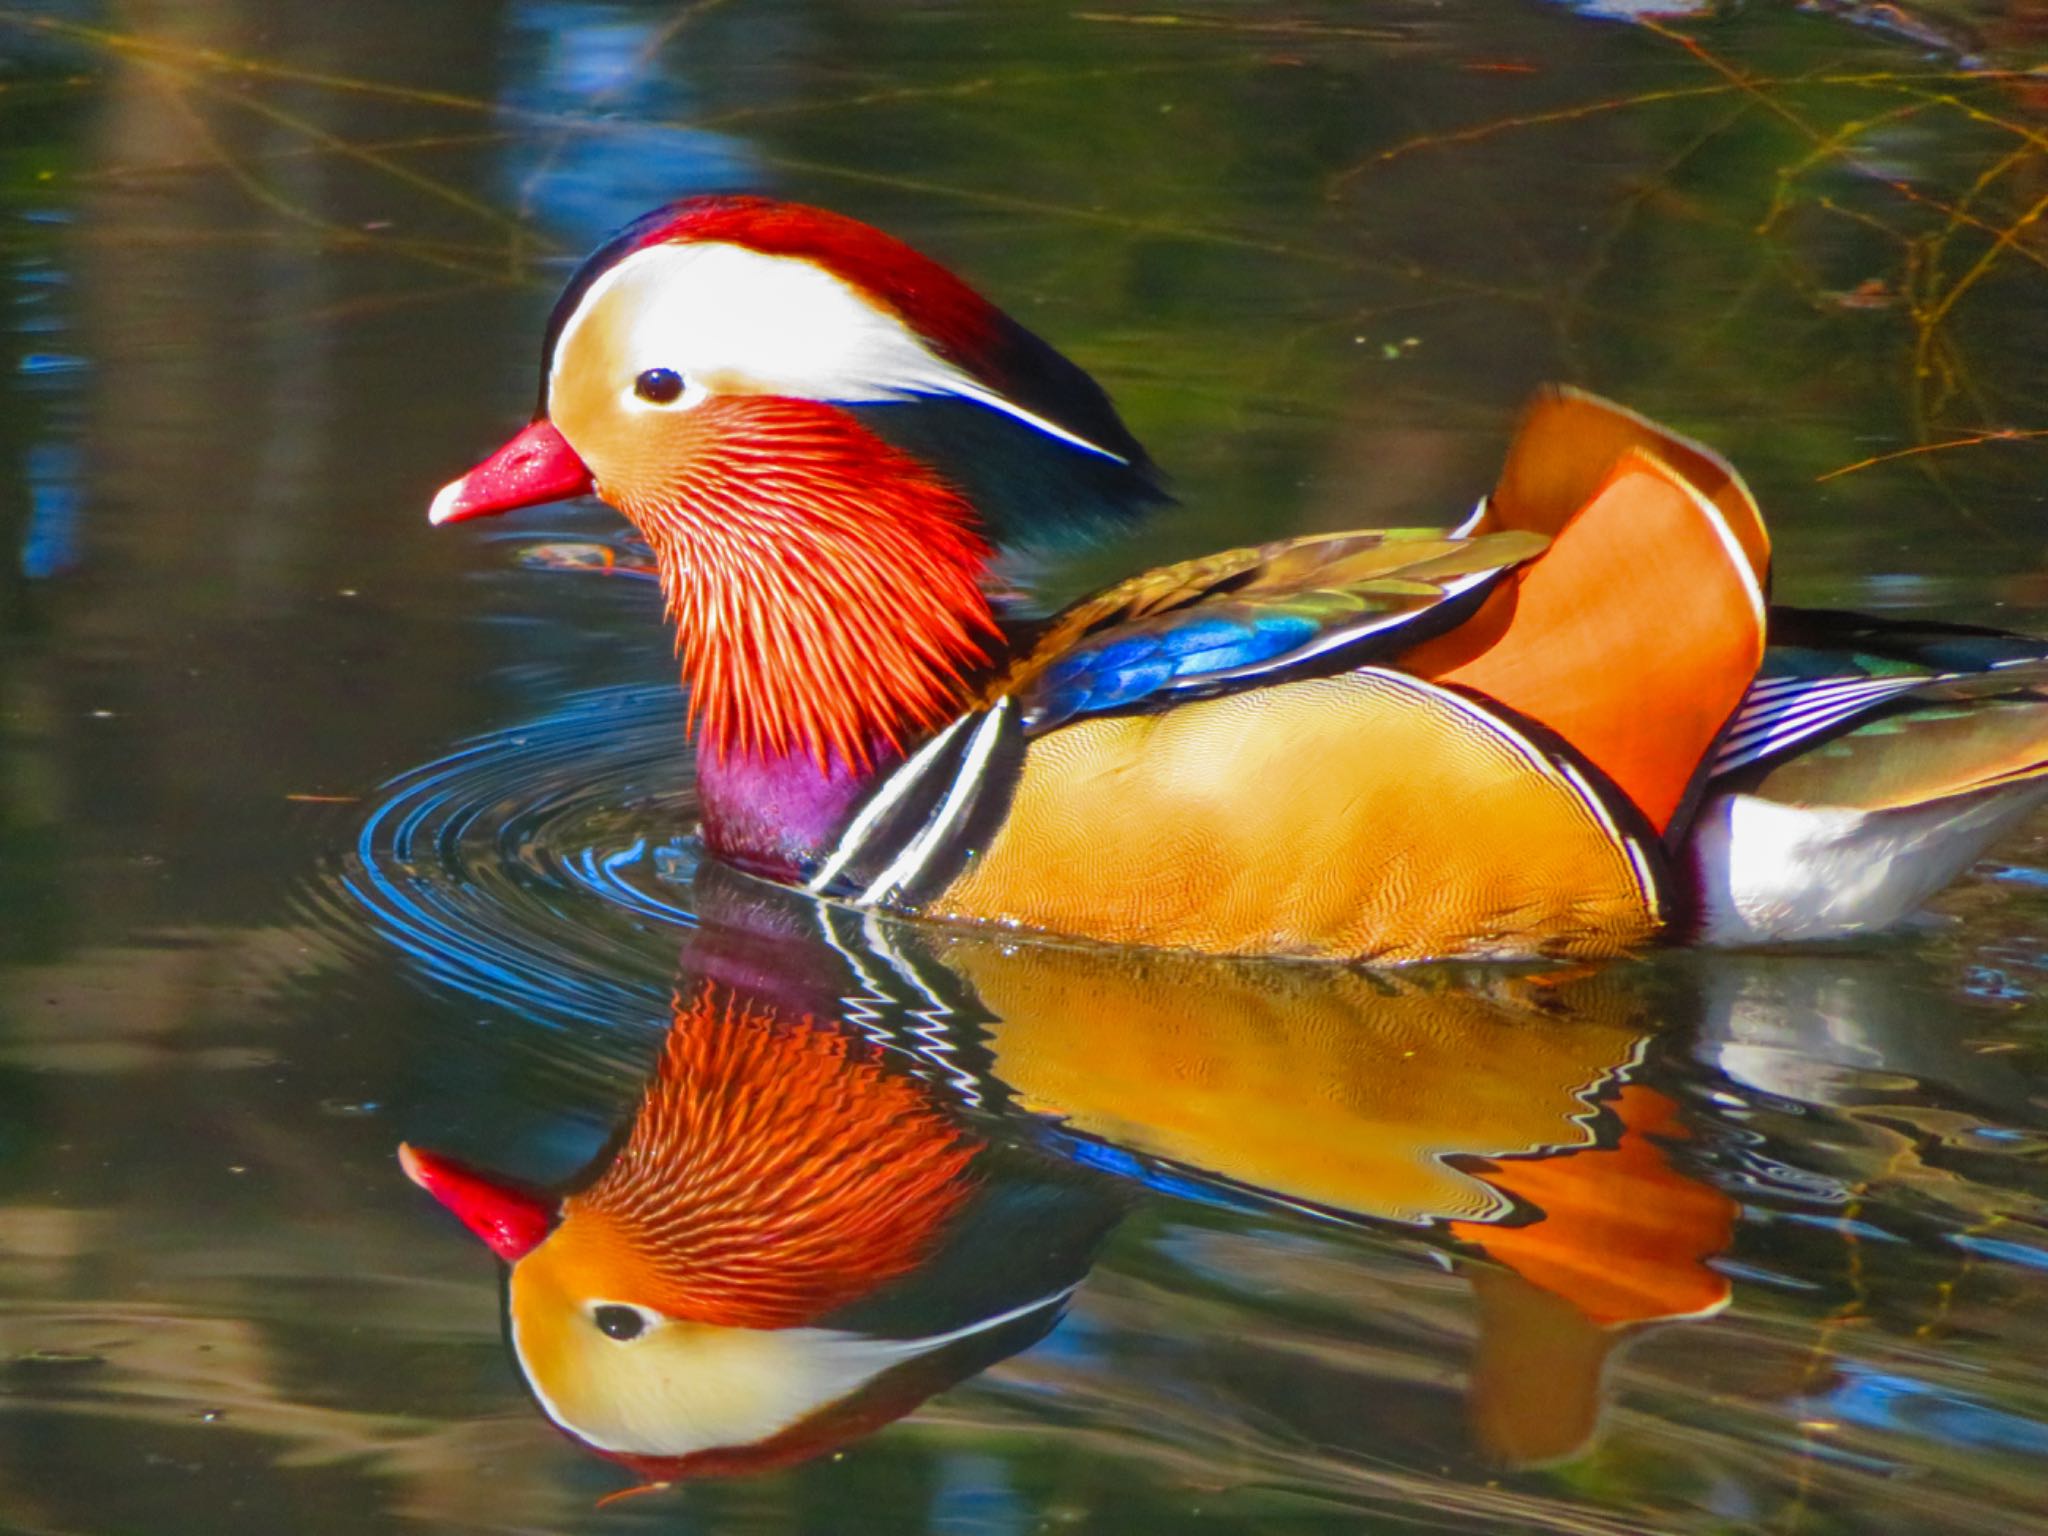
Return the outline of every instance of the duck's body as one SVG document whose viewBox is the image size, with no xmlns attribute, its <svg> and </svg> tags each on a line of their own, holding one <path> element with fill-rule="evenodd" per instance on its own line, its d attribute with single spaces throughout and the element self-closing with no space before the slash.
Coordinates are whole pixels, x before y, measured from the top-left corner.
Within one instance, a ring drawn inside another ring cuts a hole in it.
<svg viewBox="0 0 2048 1536">
<path fill-rule="evenodd" d="M 1896 922 L 2048 792 L 2048 644 L 1986 631 L 1911 629 L 1767 609 L 1769 538 L 1742 480 L 1714 454 L 1604 401 L 1554 391 L 1530 409 L 1495 492 L 1456 526 L 1295 539 L 1147 572 L 1037 624 L 1008 619 L 989 596 L 994 549 L 1035 531 L 1130 515 L 1159 497 L 1145 453 L 1086 375 L 927 259 L 849 219 L 758 199 L 695 199 L 642 221 L 591 259 L 551 324 L 543 418 L 436 499 L 440 522 L 595 489 L 640 526 L 659 564 L 693 701 L 706 846 L 749 872 L 870 907 L 1132 944 L 1339 959 L 1612 955 L 1667 938 L 1749 943 L 1859 932 Z"/>
</svg>

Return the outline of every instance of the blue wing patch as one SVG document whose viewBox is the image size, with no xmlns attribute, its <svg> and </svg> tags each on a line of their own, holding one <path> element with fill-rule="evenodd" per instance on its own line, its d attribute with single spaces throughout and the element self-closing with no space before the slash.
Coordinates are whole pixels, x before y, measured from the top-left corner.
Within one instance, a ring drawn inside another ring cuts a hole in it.
<svg viewBox="0 0 2048 1536">
<path fill-rule="evenodd" d="M 1172 616 L 1134 632 L 1129 628 L 1115 630 L 1096 643 L 1084 642 L 1052 664 L 1036 683 L 1032 720 L 1040 729 L 1078 715 L 1122 709 L 1195 678 L 1269 661 L 1310 642 L 1319 630 L 1315 620 L 1303 615 L 1270 612 L 1250 619 L 1197 612 Z"/>
<path fill-rule="evenodd" d="M 1414 642 L 1416 620 L 1433 612 L 1452 619 L 1466 608 L 1445 606 L 1467 598 L 1476 603 L 1493 583 L 1548 545 L 1542 536 L 1513 531 L 1464 538 L 1433 530 L 1396 529 L 1309 537 L 1210 556 L 1141 574 L 1058 615 L 1015 686 L 1020 718 L 1028 732 L 1043 731 L 1079 716 L 1151 707 L 1316 669 L 1342 668 Z"/>
</svg>

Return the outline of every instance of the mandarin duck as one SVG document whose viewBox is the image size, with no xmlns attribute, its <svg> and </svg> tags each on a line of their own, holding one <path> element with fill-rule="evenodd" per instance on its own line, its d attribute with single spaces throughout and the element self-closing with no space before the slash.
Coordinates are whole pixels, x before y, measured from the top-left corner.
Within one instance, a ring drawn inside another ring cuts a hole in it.
<svg viewBox="0 0 2048 1536">
<path fill-rule="evenodd" d="M 1618 955 L 1661 940 L 1735 944 L 1826 938 L 1884 928 L 1913 911 L 2048 793 L 2048 644 L 2014 635 L 1767 606 L 1770 539 L 1743 479 L 1715 453 L 1602 399 L 1554 388 L 1527 409 L 1495 489 L 1455 524 L 1286 539 L 1144 572 L 1046 618 L 1010 612 L 993 589 L 997 550 L 1142 512 L 1163 498 L 1152 462 L 1093 379 L 938 263 L 852 218 L 767 198 L 712 195 L 653 211 L 599 249 L 570 281 L 546 328 L 540 410 L 532 424 L 433 499 L 432 522 L 452 522 L 594 491 L 630 519 L 653 552 L 689 691 L 704 847 L 741 870 L 857 906 L 1129 945 L 1363 961 Z"/>
<path fill-rule="evenodd" d="M 645 1485 L 771 1470 L 815 1457 L 908 1413 L 930 1395 L 1040 1340 L 1056 1323 L 1124 1205 L 1101 1181 L 1025 1151 L 991 1146 L 928 1086 L 843 1023 L 792 1013 L 771 1000 L 707 980 L 677 1000 L 672 1028 L 627 1129 L 563 1195 L 550 1197 L 409 1144 L 399 1150 L 404 1170 L 509 1265 L 505 1302 L 508 1338 L 522 1375 L 547 1418 L 573 1439 L 627 1468 Z"/>
</svg>

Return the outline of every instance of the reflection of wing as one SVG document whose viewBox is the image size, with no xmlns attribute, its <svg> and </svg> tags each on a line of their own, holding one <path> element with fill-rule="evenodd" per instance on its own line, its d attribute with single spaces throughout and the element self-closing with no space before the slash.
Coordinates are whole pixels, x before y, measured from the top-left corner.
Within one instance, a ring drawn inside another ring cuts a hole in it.
<svg viewBox="0 0 2048 1536">
<path fill-rule="evenodd" d="M 1631 973 L 1603 970 L 1540 978 L 1490 971 L 1377 973 L 1026 941 L 982 931 L 911 923 L 779 895 L 800 918 L 764 912 L 745 881 L 735 929 L 723 895 L 740 877 L 708 875 L 691 964 L 708 963 L 699 947 L 722 933 L 758 967 L 772 962 L 762 933 L 822 938 L 824 961 L 780 949 L 779 968 L 827 974 L 864 1035 L 918 1061 L 917 1076 L 1021 1133 L 994 1137 L 991 1152 L 1054 1151 L 1075 1165 L 1181 1196 L 1428 1227 L 1457 1243 L 1457 1267 L 1474 1285 L 1480 1332 L 1470 1405 L 1482 1445 L 1508 1461 L 1546 1460 L 1572 1452 L 1593 1430 L 1604 1363 L 1635 1325 L 1708 1313 L 1726 1300 L 1727 1285 L 1705 1262 L 1728 1243 L 1736 1206 L 1669 1158 L 1665 1142 L 1685 1136 L 1674 1102 L 1631 1078 L 1648 1040 L 1648 1002 Z M 1048 1226 L 1026 1251 L 964 1214 L 945 1243 L 997 1253 L 993 1268 L 1025 1275 Z M 1002 1221 L 1026 1207 L 978 1200 L 974 1208 Z"/>
<path fill-rule="evenodd" d="M 1642 1037 L 1625 996 L 1599 987 L 1554 989 L 1502 981 L 1485 991 L 1407 978 L 1043 946 L 1004 946 L 970 935 L 947 935 L 933 945 L 940 961 L 972 986 L 994 1021 L 987 1026 L 994 1071 L 1025 1109 L 1060 1118 L 1071 1131 L 1267 1193 L 1287 1203 L 1406 1222 L 1499 1218 L 1512 1204 L 1491 1182 L 1463 1171 L 1456 1157 L 1590 1146 L 1596 1087 L 1635 1060 Z"/>
<path fill-rule="evenodd" d="M 1567 1153 L 1506 1157 L 1468 1165 L 1467 1170 L 1514 1197 L 1534 1218 L 1522 1224 L 1494 1228 L 1460 1221 L 1451 1230 L 1535 1284 L 1564 1298 L 1589 1321 L 1606 1326 L 1701 1315 L 1719 1310 L 1729 1298 L 1729 1283 L 1704 1262 L 1728 1246 L 1737 1209 L 1726 1195 L 1674 1168 L 1661 1143 L 1686 1136 L 1675 1103 L 1643 1085 L 1625 1084 L 1611 1103 L 1622 1130 L 1612 1145 Z"/>
<path fill-rule="evenodd" d="M 997 942 L 966 933 L 919 939 L 985 1006 L 992 1067 L 1018 1110 L 1057 1121 L 1085 1160 L 1183 1190 L 1190 1179 L 1291 1208 L 1436 1226 L 1492 1262 L 1460 1264 L 1475 1288 L 1480 1333 L 1468 1402 L 1477 1438 L 1492 1456 L 1522 1465 L 1576 1452 L 1596 1428 L 1606 1362 L 1633 1325 L 1703 1316 L 1727 1304 L 1729 1283 L 1708 1264 L 1732 1239 L 1736 1203 L 1671 1160 L 1666 1144 L 1687 1135 L 1673 1100 L 1626 1077 L 1639 1061 L 1647 1027 L 1628 983 L 1603 972 L 1564 980 L 1379 975 Z"/>
<path fill-rule="evenodd" d="M 1597 1411 L 1600 1368 L 1621 1326 L 1704 1315 L 1726 1304 L 1729 1284 L 1707 1264 L 1732 1238 L 1735 1203 L 1671 1162 L 1665 1144 L 1687 1135 L 1674 1102 L 1627 1078 L 1646 1040 L 1637 997 L 1605 972 L 1564 980 L 1390 976 L 997 942 L 951 933 L 919 941 L 986 1007 L 992 1068 L 1020 1110 L 1057 1120 L 1065 1134 L 1168 1165 L 1167 1182 L 1208 1179 L 1250 1196 L 1334 1214 L 1433 1224 L 1505 1267 L 1480 1284 L 1483 1334 L 1474 1411 L 1489 1446 L 1512 1457 L 1558 1455 L 1589 1433 Z M 1517 1396 L 1518 1365 L 1547 1358 L 1556 1389 L 1547 1412 Z"/>
<path fill-rule="evenodd" d="M 1391 530 L 1330 535 L 1230 551 L 1143 573 L 1067 610 L 999 686 L 1016 697 L 1026 729 L 1045 730 L 1077 716 L 1153 708 L 1261 681 L 1353 666 L 1423 637 L 1430 625 L 1456 616 L 1455 600 L 1478 592 L 1509 569 L 1541 552 L 1548 540 L 1523 531 L 1460 539 L 1436 530 Z"/>
</svg>

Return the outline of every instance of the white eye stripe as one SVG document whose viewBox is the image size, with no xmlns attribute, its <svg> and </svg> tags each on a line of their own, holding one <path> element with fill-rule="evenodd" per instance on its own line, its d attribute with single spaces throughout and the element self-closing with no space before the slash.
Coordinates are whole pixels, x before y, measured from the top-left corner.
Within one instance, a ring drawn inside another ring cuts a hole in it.
<svg viewBox="0 0 2048 1536">
<path fill-rule="evenodd" d="M 1079 1282 L 945 1332 L 903 1340 L 817 1327 L 766 1329 L 700 1326 L 679 1330 L 643 1351 L 608 1349 L 574 1359 L 567 1369 L 539 1370 L 522 1348 L 516 1322 L 512 1337 L 529 1385 L 550 1419 L 598 1450 L 624 1454 L 678 1457 L 713 1448 L 754 1446 L 831 1404 L 851 1402 L 886 1372 L 907 1362 L 1041 1314 L 1051 1323 Z"/>
<path fill-rule="evenodd" d="M 1069 444 L 1119 463 L 1129 463 L 1127 459 L 1059 426 L 1045 417 L 1026 410 L 994 392 L 960 374 L 960 383 L 947 392 L 972 400 L 1011 416 Z"/>
<path fill-rule="evenodd" d="M 743 380 L 747 392 L 843 403 L 890 402 L 937 394 L 975 401 L 1085 450 L 1122 462 L 1122 457 L 1010 401 L 957 365 L 939 356 L 901 319 L 822 266 L 804 258 L 767 255 L 726 242 L 663 244 L 632 253 L 596 280 L 567 320 L 556 343 L 550 378 L 552 395 L 585 327 L 599 315 L 622 356 L 609 359 L 630 380 L 655 367 L 675 371 L 704 393 L 666 408 L 687 408 L 710 393 L 698 380 Z"/>
<path fill-rule="evenodd" d="M 629 379 L 651 368 L 670 368 L 689 378 L 740 377 L 762 392 L 823 399 L 884 399 L 939 383 L 952 368 L 933 355 L 901 321 L 868 302 L 841 280 L 811 262 L 767 256 L 732 244 L 714 242 L 655 246 L 628 256 L 598 279 L 565 325 L 557 345 L 555 371 L 575 356 L 582 327 L 602 313 L 624 348 L 624 372 Z"/>
</svg>

